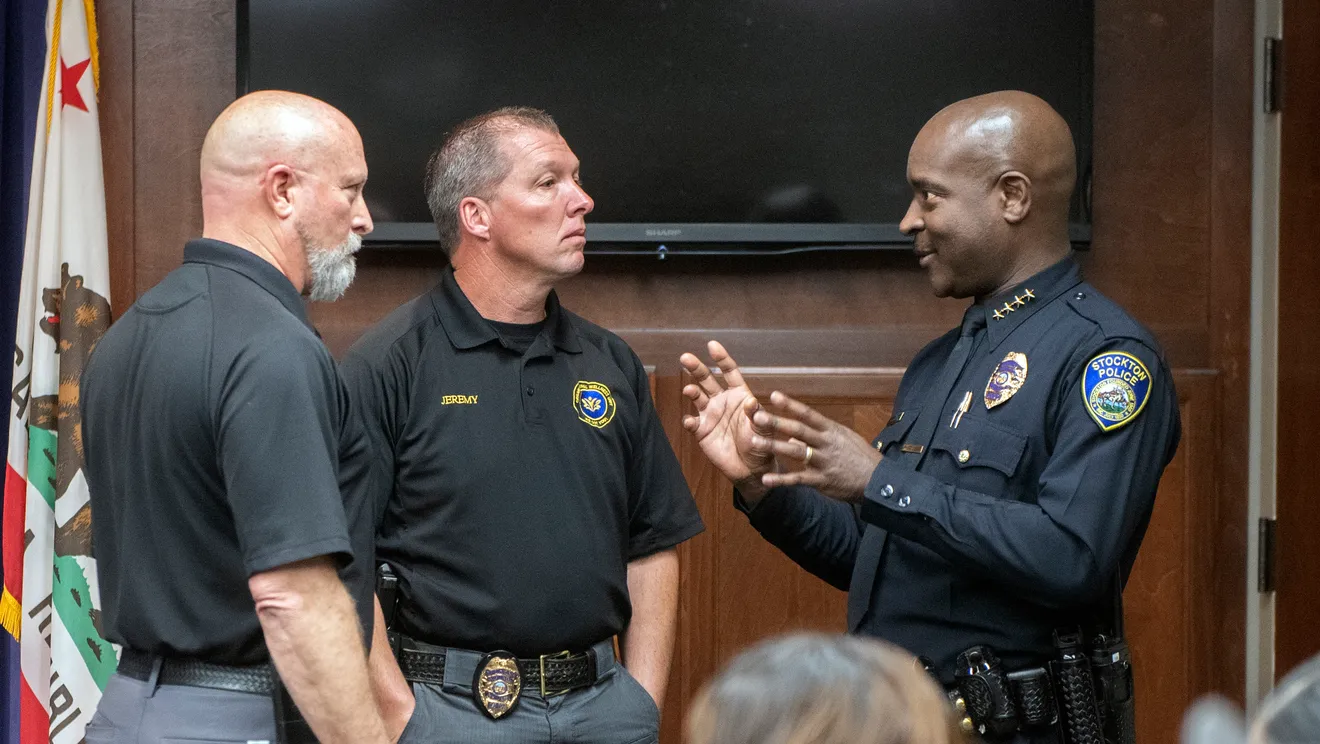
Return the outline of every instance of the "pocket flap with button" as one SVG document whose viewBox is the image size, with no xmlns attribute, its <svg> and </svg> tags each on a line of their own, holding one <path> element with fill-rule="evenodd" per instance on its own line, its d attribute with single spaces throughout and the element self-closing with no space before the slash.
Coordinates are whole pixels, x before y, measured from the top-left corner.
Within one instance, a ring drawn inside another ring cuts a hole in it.
<svg viewBox="0 0 1320 744">
<path fill-rule="evenodd" d="M 901 443 L 920 413 L 921 408 L 911 408 L 894 411 L 889 422 L 874 439 L 872 444 L 883 453 L 887 454 L 896 443 Z"/>
<path fill-rule="evenodd" d="M 940 427 L 933 438 L 931 449 L 945 452 L 960 468 L 987 467 L 994 469 L 1009 477 L 1013 476 L 1025 450 L 1026 440 L 1025 436 L 1003 428 L 981 418 L 968 416 L 961 419 L 957 428 Z"/>
</svg>

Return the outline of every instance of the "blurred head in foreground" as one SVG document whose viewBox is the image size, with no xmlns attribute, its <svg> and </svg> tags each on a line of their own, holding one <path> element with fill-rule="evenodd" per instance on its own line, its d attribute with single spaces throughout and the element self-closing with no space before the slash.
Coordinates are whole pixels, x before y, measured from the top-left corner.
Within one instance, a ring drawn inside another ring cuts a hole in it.
<svg viewBox="0 0 1320 744">
<path fill-rule="evenodd" d="M 1247 732 L 1239 707 L 1233 702 L 1214 694 L 1202 697 L 1188 711 L 1184 717 L 1181 733 L 1181 744 L 1312 744 L 1320 740 L 1320 654 L 1294 668 L 1263 700 Z"/>
<path fill-rule="evenodd" d="M 912 656 L 894 646 L 876 640 L 819 634 L 797 634 L 762 642 L 737 656 L 699 693 L 690 711 L 687 734 L 689 744 L 946 744 L 964 742 L 946 698 Z"/>
<path fill-rule="evenodd" d="M 1320 741 L 1320 656 L 1316 656 L 1300 665 L 1287 675 L 1263 702 L 1251 727 L 1249 741 L 1253 744 L 1297 744 Z"/>
</svg>

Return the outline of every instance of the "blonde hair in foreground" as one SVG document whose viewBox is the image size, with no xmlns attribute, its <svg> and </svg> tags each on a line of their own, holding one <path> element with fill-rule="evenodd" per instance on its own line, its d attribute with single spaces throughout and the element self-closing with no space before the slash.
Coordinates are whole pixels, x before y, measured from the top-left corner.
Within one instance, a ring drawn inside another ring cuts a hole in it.
<svg viewBox="0 0 1320 744">
<path fill-rule="evenodd" d="M 743 652 L 726 666 L 696 697 L 688 718 L 688 744 L 957 744 L 968 741 L 960 732 L 946 697 L 911 655 L 885 642 L 849 636 L 798 634 L 763 642 Z"/>
</svg>

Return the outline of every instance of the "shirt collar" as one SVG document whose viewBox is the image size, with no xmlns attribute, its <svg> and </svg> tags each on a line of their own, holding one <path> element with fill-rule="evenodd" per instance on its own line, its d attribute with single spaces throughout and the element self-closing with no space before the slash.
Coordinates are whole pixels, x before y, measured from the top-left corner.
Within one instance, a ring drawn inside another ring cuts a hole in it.
<svg viewBox="0 0 1320 744">
<path fill-rule="evenodd" d="M 1080 271 L 1073 257 L 1069 256 L 1008 290 L 982 301 L 987 317 L 987 333 L 991 348 L 1007 336 L 1040 308 L 1081 282 Z"/>
<path fill-rule="evenodd" d="M 474 307 L 457 283 L 452 265 L 444 269 L 440 282 L 432 292 L 432 300 L 439 319 L 454 347 L 460 349 L 469 349 L 500 339 L 498 332 Z M 558 300 L 556 293 L 552 290 L 548 295 L 545 306 L 546 320 L 542 333 L 559 349 L 573 353 L 580 353 L 581 349 L 577 336 Z"/>
<path fill-rule="evenodd" d="M 305 302 L 291 281 L 273 265 L 247 250 L 223 241 L 205 238 L 190 240 L 184 247 L 184 263 L 206 264 L 230 270 L 245 277 L 275 297 L 281 304 L 310 329 L 315 330 L 308 317 Z"/>
</svg>

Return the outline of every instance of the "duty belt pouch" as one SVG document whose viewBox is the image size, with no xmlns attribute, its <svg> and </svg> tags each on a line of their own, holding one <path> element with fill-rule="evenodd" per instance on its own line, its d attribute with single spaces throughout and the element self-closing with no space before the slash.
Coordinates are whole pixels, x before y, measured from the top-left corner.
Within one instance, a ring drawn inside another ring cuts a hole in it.
<svg viewBox="0 0 1320 744">
<path fill-rule="evenodd" d="M 274 681 L 272 692 L 276 729 L 276 743 L 281 744 L 318 744 L 318 740 L 299 710 L 278 674 L 273 673 Z"/>
<path fill-rule="evenodd" d="M 1133 680 L 1130 653 L 1126 644 L 1121 638 L 1098 635 L 1094 639 L 1091 655 L 1091 662 L 1096 693 L 1100 706 L 1104 740 L 1106 744 L 1135 744 L 1135 704 L 1133 690 Z"/>
<path fill-rule="evenodd" d="M 1018 705 L 1019 718 L 1023 727 L 1037 729 L 1056 726 L 1058 722 L 1058 716 L 1054 693 L 1048 671 L 1042 667 L 1009 673 L 1007 676 L 1009 687 Z"/>
<path fill-rule="evenodd" d="M 1016 705 L 1009 693 L 1008 683 L 999 660 L 990 648 L 983 646 L 974 646 L 958 656 L 958 668 L 955 672 L 955 683 L 964 701 L 973 723 L 980 734 L 990 739 L 1006 738 L 1014 733 L 1019 725 Z"/>
<path fill-rule="evenodd" d="M 1090 662 L 1084 651 L 1080 632 L 1069 632 L 1061 634 L 1056 630 L 1054 639 L 1058 658 L 1050 663 L 1057 687 L 1062 728 L 1066 744 L 1104 744 L 1091 672 Z"/>
</svg>

